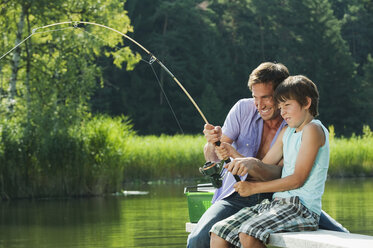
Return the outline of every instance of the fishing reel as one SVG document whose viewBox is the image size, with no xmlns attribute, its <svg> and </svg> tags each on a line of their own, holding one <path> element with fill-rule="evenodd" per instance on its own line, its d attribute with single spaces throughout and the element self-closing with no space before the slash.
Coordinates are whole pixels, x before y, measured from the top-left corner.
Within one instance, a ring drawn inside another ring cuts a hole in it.
<svg viewBox="0 0 373 248">
<path fill-rule="evenodd" d="M 228 159 L 222 161 L 218 163 L 208 162 L 205 163 L 204 166 L 199 168 L 199 171 L 205 176 L 209 176 L 212 184 L 215 188 L 219 188 L 222 186 L 222 182 L 225 175 L 226 175 L 227 171 L 226 171 L 223 176 L 221 173 L 223 168 L 224 163 L 228 163 L 231 161 L 229 157 Z M 233 175 L 233 176 L 236 181 L 236 182 L 240 182 L 241 180 L 239 176 L 237 175 Z"/>
<path fill-rule="evenodd" d="M 221 173 L 225 162 L 226 163 L 230 163 L 231 161 L 229 157 L 225 159 L 224 159 L 220 162 L 216 163 L 210 162 L 211 161 L 205 163 L 204 166 L 199 168 L 199 171 L 205 176 L 209 176 L 212 184 L 215 188 L 220 188 L 222 185 L 223 177 L 226 175 L 227 171 L 222 177 Z M 240 182 L 241 178 L 237 175 L 233 175 L 236 181 L 236 182 Z M 216 146 L 220 146 L 221 142 L 217 141 L 215 144 Z"/>
<path fill-rule="evenodd" d="M 221 172 L 223 167 L 223 163 L 221 162 L 219 163 L 207 162 L 202 166 L 204 167 L 200 167 L 199 170 L 204 176 L 209 176 L 212 184 L 215 188 L 220 188 L 222 185 L 222 181 Z"/>
</svg>

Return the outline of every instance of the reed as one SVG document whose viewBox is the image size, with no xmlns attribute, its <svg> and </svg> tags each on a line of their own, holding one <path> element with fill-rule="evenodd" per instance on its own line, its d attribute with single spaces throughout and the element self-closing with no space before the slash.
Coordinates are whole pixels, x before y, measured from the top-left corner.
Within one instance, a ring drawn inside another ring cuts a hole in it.
<svg viewBox="0 0 373 248">
<path fill-rule="evenodd" d="M 129 163 L 125 165 L 125 179 L 130 180 L 135 178 L 142 180 L 166 179 L 175 178 L 187 178 L 194 177 L 199 175 L 198 168 L 204 164 L 203 148 L 205 141 L 204 137 L 200 135 L 178 135 L 172 136 L 163 135 L 159 136 L 134 136 L 128 139 L 126 145 L 128 147 Z"/>
<path fill-rule="evenodd" d="M 203 155 L 203 147 L 205 143 L 205 138 L 201 135 L 183 135 L 169 136 L 164 135 L 160 136 L 133 136 L 127 142 L 130 164 L 125 164 L 125 180 L 129 181 L 134 179 L 147 180 L 151 180 L 169 178 L 188 178 L 201 176 L 197 170 L 205 161 Z M 373 176 L 373 134 L 368 126 L 364 126 L 363 135 L 359 136 L 353 135 L 349 138 L 341 137 L 339 138 L 335 137 L 334 127 L 330 125 L 330 165 L 328 175 L 332 177 Z"/>
<path fill-rule="evenodd" d="M 128 119 L 124 117 L 113 118 L 102 116 L 97 116 L 76 125 L 71 125 L 64 129 L 48 129 L 25 125 L 18 121 L 9 120 L 0 124 L 0 198 L 67 196 L 95 195 L 120 191 L 124 183 L 138 181 L 153 181 L 157 180 L 202 178 L 198 168 L 204 164 L 203 148 L 205 141 L 204 135 L 142 136 L 136 135 Z M 329 177 L 373 176 L 373 132 L 365 125 L 362 136 L 343 137 L 337 138 L 334 134 L 334 128 L 330 126 L 330 162 Z"/>
<path fill-rule="evenodd" d="M 124 175 L 124 166 L 128 161 L 128 154 L 126 150 L 126 140 L 133 135 L 132 126 L 125 117 L 112 118 L 103 116 L 98 116 L 76 125 L 71 125 L 66 128 L 52 129 L 24 125 L 19 121 L 8 120 L 1 125 L 0 160 L 0 199 L 31 197 L 43 197 L 97 195 L 109 192 L 115 192 L 121 188 Z"/>
<path fill-rule="evenodd" d="M 351 137 L 347 138 L 344 137 L 336 138 L 334 132 L 334 126 L 329 126 L 330 134 L 330 160 L 329 175 L 335 177 L 342 177 L 365 176 L 373 176 L 373 133 L 368 126 L 363 126 L 363 134 L 359 136 L 353 135 Z"/>
</svg>

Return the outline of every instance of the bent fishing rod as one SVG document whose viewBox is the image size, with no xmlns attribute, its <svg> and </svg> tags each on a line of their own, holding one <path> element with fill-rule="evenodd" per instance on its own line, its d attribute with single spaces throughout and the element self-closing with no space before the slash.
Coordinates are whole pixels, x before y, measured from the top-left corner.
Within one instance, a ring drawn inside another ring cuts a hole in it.
<svg viewBox="0 0 373 248">
<path fill-rule="evenodd" d="M 113 28 L 104 25 L 91 22 L 83 21 L 68 21 L 64 22 L 55 23 L 39 27 L 33 29 L 31 34 L 18 44 L 12 49 L 0 57 L 0 60 L 5 56 L 15 49 L 29 38 L 38 33 L 43 33 L 37 31 L 49 28 L 55 26 L 70 24 L 77 28 L 79 24 L 92 25 L 107 29 L 117 33 L 133 43 L 143 50 L 147 54 L 150 56 L 149 64 L 156 62 L 165 70 L 183 91 L 194 106 L 206 124 L 209 124 L 205 116 L 192 97 L 189 93 L 183 86 L 180 82 L 162 62 L 155 56 L 137 41 L 125 34 Z M 222 169 L 222 163 L 206 162 L 203 167 L 200 167 L 200 172 L 204 175 L 211 176 L 214 186 L 218 188 L 221 187 L 221 177 L 220 172 Z M 229 157 L 222 160 L 226 163 L 231 162 Z M 234 175 L 236 181 L 239 182 L 241 177 Z M 220 146 L 220 140 L 215 143 L 216 146 Z"/>
</svg>

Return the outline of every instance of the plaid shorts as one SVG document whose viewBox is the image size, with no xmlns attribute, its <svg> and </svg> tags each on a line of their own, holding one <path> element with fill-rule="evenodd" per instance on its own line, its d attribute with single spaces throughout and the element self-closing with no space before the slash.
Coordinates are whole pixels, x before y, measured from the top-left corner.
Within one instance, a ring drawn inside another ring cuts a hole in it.
<svg viewBox="0 0 373 248">
<path fill-rule="evenodd" d="M 261 240 L 265 245 L 268 241 L 270 233 L 283 232 L 310 231 L 317 230 L 318 228 L 319 216 L 309 210 L 300 202 L 299 197 L 295 196 L 296 197 L 284 198 L 276 198 L 271 201 L 264 199 L 261 203 L 254 206 L 244 208 L 237 213 L 217 223 L 211 228 L 210 232 L 214 233 L 227 241 L 237 247 L 241 247 L 241 244 L 239 240 L 239 233 L 244 233 Z"/>
</svg>

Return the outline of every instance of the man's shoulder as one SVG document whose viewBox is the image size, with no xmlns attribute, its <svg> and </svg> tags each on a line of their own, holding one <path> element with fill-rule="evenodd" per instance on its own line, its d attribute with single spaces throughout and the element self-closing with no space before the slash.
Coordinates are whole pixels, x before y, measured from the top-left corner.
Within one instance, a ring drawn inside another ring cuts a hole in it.
<svg viewBox="0 0 373 248">
<path fill-rule="evenodd" d="M 254 100 L 253 98 L 245 98 L 238 100 L 234 107 L 234 109 L 235 109 L 246 114 L 252 113 L 253 115 L 257 109 L 255 105 Z"/>
</svg>

